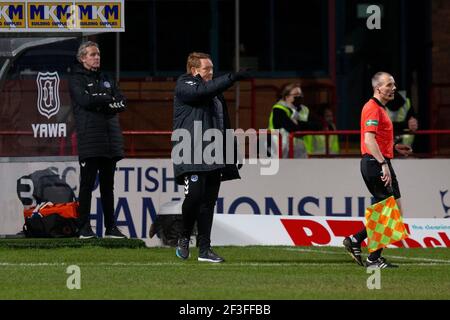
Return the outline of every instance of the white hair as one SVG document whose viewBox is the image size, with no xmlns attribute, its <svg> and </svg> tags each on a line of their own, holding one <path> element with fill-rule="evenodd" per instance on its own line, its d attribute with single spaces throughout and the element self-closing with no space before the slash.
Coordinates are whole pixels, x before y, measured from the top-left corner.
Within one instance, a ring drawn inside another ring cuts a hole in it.
<svg viewBox="0 0 450 320">
<path fill-rule="evenodd" d="M 85 50 L 89 47 L 95 47 L 99 48 L 99 46 L 96 42 L 90 41 L 86 41 L 79 46 L 78 51 L 76 57 L 79 62 L 82 63 L 81 58 L 87 54 L 87 50 Z"/>
</svg>

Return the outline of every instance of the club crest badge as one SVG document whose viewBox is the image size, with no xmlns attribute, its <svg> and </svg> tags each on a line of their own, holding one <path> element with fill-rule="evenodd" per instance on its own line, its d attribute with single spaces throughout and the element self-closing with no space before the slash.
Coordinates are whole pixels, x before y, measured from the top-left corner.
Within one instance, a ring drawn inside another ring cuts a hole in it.
<svg viewBox="0 0 450 320">
<path fill-rule="evenodd" d="M 59 112 L 60 106 L 59 87 L 60 81 L 59 76 L 57 72 L 47 72 L 45 73 L 39 72 L 36 79 L 38 90 L 38 94 L 37 105 L 39 113 L 49 119 L 54 115 L 55 115 Z"/>
<path fill-rule="evenodd" d="M 441 201 L 443 208 L 445 215 L 444 213 L 444 218 L 450 218 L 450 206 L 446 204 L 445 199 L 445 197 L 449 190 L 448 189 L 444 191 L 440 191 Z"/>
</svg>

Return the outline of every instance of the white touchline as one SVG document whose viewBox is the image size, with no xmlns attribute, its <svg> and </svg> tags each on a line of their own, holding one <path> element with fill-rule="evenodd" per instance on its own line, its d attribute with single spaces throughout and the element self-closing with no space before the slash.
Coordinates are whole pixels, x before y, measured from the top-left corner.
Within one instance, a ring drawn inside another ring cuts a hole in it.
<svg viewBox="0 0 450 320">
<path fill-rule="evenodd" d="M 209 267 L 216 268 L 239 267 L 243 266 L 248 267 L 278 267 L 301 266 L 321 266 L 325 267 L 334 266 L 342 266 L 342 263 L 330 263 L 326 262 L 324 263 L 316 262 L 308 263 L 302 262 L 280 263 L 265 262 L 260 263 L 252 262 L 240 262 L 233 263 L 227 262 L 223 264 L 195 264 L 196 267 Z M 163 266 L 186 267 L 186 263 L 178 262 L 170 263 L 172 262 L 162 263 L 154 262 L 144 263 L 122 262 L 114 262 L 108 263 L 104 262 L 96 263 L 79 263 L 75 263 L 79 266 L 95 267 L 96 266 L 121 267 L 158 267 Z M 69 265 L 69 263 L 17 263 L 1 262 L 0 267 L 59 267 Z M 449 262 L 444 263 L 440 262 L 430 262 L 426 263 L 408 263 L 408 266 L 440 266 L 445 265 Z M 332 253 L 336 255 L 340 253 Z"/>
<path fill-rule="evenodd" d="M 440 259 L 421 258 L 409 257 L 402 256 L 386 255 L 386 257 L 388 257 L 398 259 L 427 262 L 432 262 L 444 264 L 450 264 L 450 260 Z M 347 255 L 347 252 L 322 251 L 312 249 L 292 248 L 283 248 L 283 250 L 294 251 L 308 252 L 321 254 L 340 255 Z"/>
</svg>

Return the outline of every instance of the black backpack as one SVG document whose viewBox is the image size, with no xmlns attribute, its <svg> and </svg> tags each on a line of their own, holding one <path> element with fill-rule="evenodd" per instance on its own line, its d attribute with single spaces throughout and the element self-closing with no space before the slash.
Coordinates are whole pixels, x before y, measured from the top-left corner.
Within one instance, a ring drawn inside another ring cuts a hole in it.
<svg viewBox="0 0 450 320">
<path fill-rule="evenodd" d="M 61 179 L 56 171 L 51 168 L 36 171 L 31 174 L 23 176 L 17 180 L 17 194 L 24 207 L 30 207 L 35 203 L 38 205 L 47 202 L 51 202 L 55 204 L 62 203 L 74 202 L 76 198 L 72 188 L 66 182 Z M 25 223 L 22 229 L 26 237 L 44 237 L 48 238 L 71 237 L 77 236 L 78 230 L 76 220 L 65 218 L 57 214 L 54 214 L 42 217 L 42 215 L 36 212 L 30 217 L 25 218 Z"/>
<path fill-rule="evenodd" d="M 183 230 L 183 226 L 182 215 L 176 214 L 166 214 L 162 215 L 157 215 L 155 220 L 150 229 L 150 239 L 156 234 L 161 240 L 163 244 L 173 247 L 177 246 L 178 239 L 181 237 Z"/>
<path fill-rule="evenodd" d="M 64 181 L 60 178 L 56 171 L 55 171 L 50 168 L 36 171 L 31 174 L 23 176 L 17 180 L 17 195 L 24 206 L 29 206 L 33 205 L 33 201 L 34 199 L 36 204 L 49 201 L 53 203 L 63 203 L 75 201 L 75 195 L 71 187 Z"/>
<path fill-rule="evenodd" d="M 163 244 L 173 247 L 177 247 L 178 239 L 182 237 L 183 231 L 183 222 L 181 214 L 161 214 L 156 216 L 155 222 L 151 224 L 149 235 L 151 239 L 156 234 L 161 240 Z M 196 236 L 197 234 L 197 227 L 195 223 L 193 230 L 193 235 Z"/>
<path fill-rule="evenodd" d="M 41 238 L 56 238 L 73 237 L 77 236 L 78 230 L 77 225 L 75 219 L 71 219 L 65 218 L 57 214 L 53 214 L 46 216 L 42 216 L 37 213 L 25 219 L 25 223 L 23 227 L 23 231 L 26 237 Z"/>
</svg>

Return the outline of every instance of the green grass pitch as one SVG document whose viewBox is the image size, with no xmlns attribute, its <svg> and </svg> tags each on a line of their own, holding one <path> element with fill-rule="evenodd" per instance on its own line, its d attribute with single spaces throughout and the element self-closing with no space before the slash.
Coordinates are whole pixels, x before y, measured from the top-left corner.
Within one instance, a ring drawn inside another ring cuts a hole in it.
<svg viewBox="0 0 450 320">
<path fill-rule="evenodd" d="M 149 248 L 133 245 L 129 248 L 101 247 L 95 245 L 79 247 L 33 248 L 20 248 L 0 245 L 0 299 L 187 299 L 200 300 L 233 299 L 267 300 L 332 299 L 450 299 L 450 249 L 444 248 L 420 249 L 387 249 L 384 256 L 401 266 L 397 269 L 381 270 L 381 288 L 369 290 L 367 286 L 368 274 L 366 269 L 355 264 L 343 248 L 329 247 L 287 247 L 279 246 L 219 247 L 214 249 L 227 260 L 223 264 L 214 264 L 197 261 L 198 248 L 192 248 L 190 260 L 182 261 L 176 257 L 173 248 Z M 77 265 L 80 269 L 81 289 L 68 290 L 66 283 L 70 274 L 65 272 L 70 265 Z"/>
</svg>

